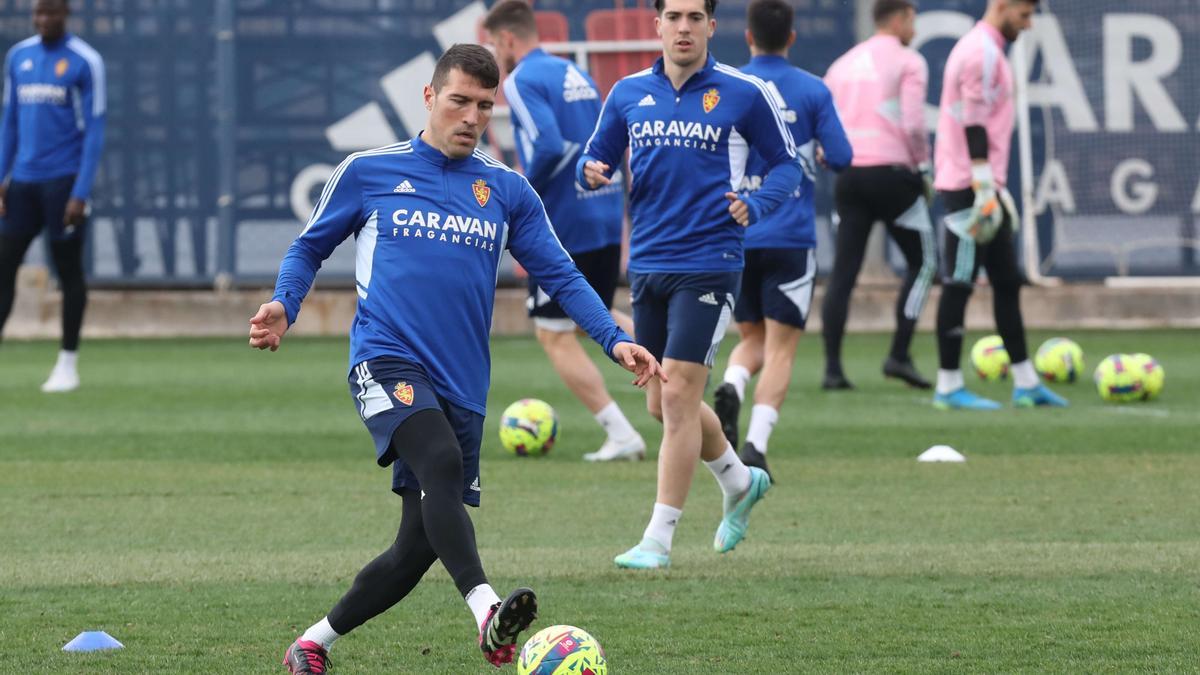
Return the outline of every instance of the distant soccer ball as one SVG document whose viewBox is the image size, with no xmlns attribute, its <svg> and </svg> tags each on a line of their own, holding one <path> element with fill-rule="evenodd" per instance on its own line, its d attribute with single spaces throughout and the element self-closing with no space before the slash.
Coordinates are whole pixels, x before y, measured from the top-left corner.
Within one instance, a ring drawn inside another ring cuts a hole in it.
<svg viewBox="0 0 1200 675">
<path fill-rule="evenodd" d="M 607 664 L 603 650 L 597 641 L 585 631 L 577 627 L 565 625 L 556 625 L 541 630 L 526 642 L 518 658 L 518 675 L 607 675 Z"/>
<path fill-rule="evenodd" d="M 1035 356 L 1035 367 L 1039 374 L 1046 380 L 1050 382 L 1075 382 L 1078 376 L 1084 369 L 1083 351 L 1078 344 L 1067 338 L 1056 337 L 1048 340 L 1041 345 Z"/>
<path fill-rule="evenodd" d="M 1114 354 L 1105 358 L 1098 366 L 1094 374 L 1095 383 L 1102 399 L 1111 402 L 1127 402 L 1141 399 L 1143 395 L 1143 379 L 1132 356 L 1124 354 Z"/>
<path fill-rule="evenodd" d="M 554 445 L 558 429 L 557 417 L 552 407 L 544 401 L 537 399 L 521 399 L 508 406 L 500 421 L 499 435 L 502 446 L 511 453 L 521 456 L 538 456 L 547 454 Z"/>
<path fill-rule="evenodd" d="M 1143 353 L 1131 355 L 1133 366 L 1142 376 L 1143 400 L 1152 400 L 1160 394 L 1164 384 L 1165 372 L 1161 364 L 1150 355 Z"/>
<path fill-rule="evenodd" d="M 971 351 L 971 359 L 973 366 L 980 378 L 989 381 L 999 381 L 1007 377 L 1011 360 L 999 335 L 992 335 L 980 339 L 974 345 Z"/>
</svg>

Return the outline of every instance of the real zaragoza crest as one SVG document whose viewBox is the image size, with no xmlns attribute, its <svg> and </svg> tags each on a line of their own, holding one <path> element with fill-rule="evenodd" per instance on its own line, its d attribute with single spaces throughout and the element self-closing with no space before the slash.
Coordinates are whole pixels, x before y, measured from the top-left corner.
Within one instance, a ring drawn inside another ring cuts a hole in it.
<svg viewBox="0 0 1200 675">
<path fill-rule="evenodd" d="M 486 205 L 489 200 L 491 190 L 483 179 L 477 179 L 472 185 L 473 194 L 478 204 L 482 207 L 486 206 Z"/>
<path fill-rule="evenodd" d="M 706 92 L 703 96 L 702 101 L 703 109 L 706 114 L 712 111 L 718 104 L 720 100 L 720 96 L 718 90 L 714 88 Z"/>
</svg>

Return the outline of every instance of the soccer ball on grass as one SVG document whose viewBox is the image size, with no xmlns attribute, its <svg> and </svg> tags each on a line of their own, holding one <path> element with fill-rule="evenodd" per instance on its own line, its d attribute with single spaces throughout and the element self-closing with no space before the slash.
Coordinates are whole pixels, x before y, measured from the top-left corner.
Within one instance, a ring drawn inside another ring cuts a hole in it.
<svg viewBox="0 0 1200 675">
<path fill-rule="evenodd" d="M 1151 400 L 1157 397 L 1163 388 L 1165 377 L 1165 372 L 1161 364 L 1150 355 L 1143 353 L 1138 353 L 1130 357 L 1134 369 L 1138 371 L 1142 379 L 1142 388 L 1143 400 Z"/>
<path fill-rule="evenodd" d="M 999 335 L 992 335 L 980 339 L 974 345 L 971 351 L 971 362 L 979 377 L 987 381 L 999 381 L 1007 377 L 1011 359 L 1005 348 L 1003 341 Z"/>
<path fill-rule="evenodd" d="M 499 435 L 502 446 L 510 453 L 521 456 L 539 456 L 547 454 L 554 445 L 558 429 L 557 417 L 552 407 L 545 401 L 527 398 L 516 401 L 505 409 L 500 421 Z"/>
<path fill-rule="evenodd" d="M 555 625 L 539 631 L 526 642 L 517 660 L 518 675 L 607 675 L 607 664 L 603 650 L 595 639 L 585 631 L 577 627 L 565 625 Z"/>
<path fill-rule="evenodd" d="M 1083 351 L 1078 344 L 1067 338 L 1056 337 L 1048 340 L 1041 345 L 1035 356 L 1035 367 L 1039 374 L 1048 382 L 1075 382 L 1078 376 L 1084 369 Z"/>
<path fill-rule="evenodd" d="M 1101 361 L 1094 373 L 1094 380 L 1100 395 L 1103 400 L 1111 402 L 1128 402 L 1143 398 L 1143 380 L 1141 372 L 1137 369 L 1133 357 L 1126 354 L 1113 354 Z"/>
</svg>

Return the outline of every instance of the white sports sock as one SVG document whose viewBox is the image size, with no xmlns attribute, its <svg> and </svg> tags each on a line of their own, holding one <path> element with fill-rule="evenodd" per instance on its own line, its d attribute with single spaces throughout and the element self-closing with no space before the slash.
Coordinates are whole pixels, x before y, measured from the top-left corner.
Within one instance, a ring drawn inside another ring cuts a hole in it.
<svg viewBox="0 0 1200 675">
<path fill-rule="evenodd" d="M 615 401 L 611 402 L 593 416 L 596 420 L 605 430 L 609 439 L 615 442 L 622 442 L 632 440 L 638 437 L 638 433 L 630 423 Z"/>
<path fill-rule="evenodd" d="M 78 351 L 72 351 L 60 350 L 56 364 L 55 369 L 60 370 L 75 371 L 77 367 Z"/>
<path fill-rule="evenodd" d="M 963 375 L 961 369 L 950 370 L 938 369 L 936 392 L 943 395 L 952 393 L 965 386 Z"/>
<path fill-rule="evenodd" d="M 328 651 L 334 643 L 341 635 L 332 629 L 327 616 L 320 621 L 307 629 L 301 637 L 302 640 L 318 643 Z"/>
<path fill-rule="evenodd" d="M 717 480 L 724 495 L 730 496 L 742 495 L 750 486 L 751 475 L 749 469 L 744 465 L 731 446 L 727 444 L 726 450 L 722 456 L 716 460 L 704 462 Z"/>
<path fill-rule="evenodd" d="M 475 618 L 476 625 L 482 627 L 492 607 L 502 601 L 489 584 L 482 584 L 472 588 L 464 598 Z"/>
<path fill-rule="evenodd" d="M 753 444 L 758 451 L 765 454 L 767 451 L 768 441 L 774 426 L 777 422 L 779 414 L 776 409 L 768 405 L 758 404 L 753 406 L 750 424 L 746 438 L 747 442 Z"/>
<path fill-rule="evenodd" d="M 1031 361 L 1027 359 L 1019 363 L 1012 364 L 1010 369 L 1013 375 L 1014 383 L 1015 388 L 1027 389 L 1036 387 L 1039 382 L 1037 373 Z"/>
<path fill-rule="evenodd" d="M 665 504 L 655 503 L 651 518 L 644 532 L 643 539 L 649 539 L 663 547 L 662 553 L 670 553 L 675 529 L 683 511 Z"/>
<path fill-rule="evenodd" d="M 724 381 L 733 385 L 738 395 L 739 401 L 744 400 L 746 386 L 751 378 L 751 374 L 745 367 L 738 365 L 729 365 L 724 374 Z"/>
</svg>

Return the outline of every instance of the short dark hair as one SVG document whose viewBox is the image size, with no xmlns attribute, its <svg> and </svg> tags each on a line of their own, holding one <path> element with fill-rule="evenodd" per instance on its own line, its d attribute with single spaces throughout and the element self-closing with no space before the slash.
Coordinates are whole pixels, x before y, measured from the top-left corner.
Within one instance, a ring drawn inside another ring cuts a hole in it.
<svg viewBox="0 0 1200 675">
<path fill-rule="evenodd" d="M 710 18 L 714 16 L 718 0 L 704 0 L 705 10 L 706 13 Z M 656 12 L 660 15 L 662 14 L 665 8 L 665 0 L 655 0 L 654 5 Z"/>
<path fill-rule="evenodd" d="M 915 3 L 911 0 L 876 0 L 873 9 L 873 19 L 876 26 L 880 26 L 890 20 L 892 16 L 898 13 L 916 9 Z"/>
<path fill-rule="evenodd" d="M 784 0 L 751 0 L 747 8 L 747 23 L 756 47 L 767 52 L 777 52 L 786 48 L 791 35 L 794 15 L 792 7 Z"/>
<path fill-rule="evenodd" d="M 524 0 L 502 0 L 494 5 L 485 18 L 482 25 L 485 31 L 492 33 L 502 29 L 507 30 L 523 38 L 535 37 L 537 33 L 537 26 L 534 12 L 531 6 Z"/>
<path fill-rule="evenodd" d="M 451 70 L 457 69 L 477 80 L 484 88 L 493 89 L 497 87 L 500 79 L 499 68 L 495 59 L 489 50 L 481 46 L 473 44 L 455 44 L 442 55 L 437 62 L 430 84 L 435 91 L 439 91 L 445 83 Z"/>
</svg>

